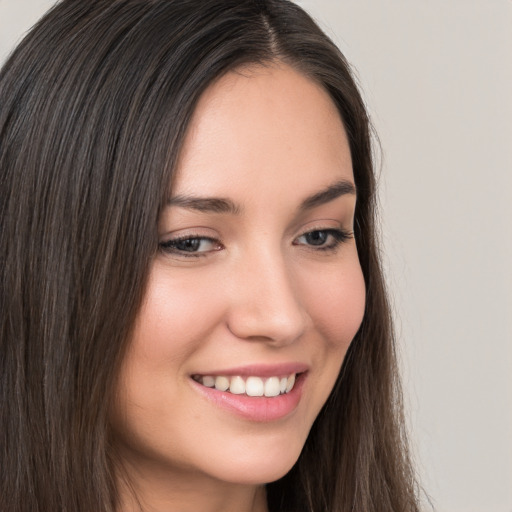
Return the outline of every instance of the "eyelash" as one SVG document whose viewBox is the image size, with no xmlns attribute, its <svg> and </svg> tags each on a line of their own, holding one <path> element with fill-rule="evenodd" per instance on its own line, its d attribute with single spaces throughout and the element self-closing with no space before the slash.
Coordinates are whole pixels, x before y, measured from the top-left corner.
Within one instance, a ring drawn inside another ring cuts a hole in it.
<svg viewBox="0 0 512 512">
<path fill-rule="evenodd" d="M 212 251 L 206 251 L 200 252 L 182 250 L 177 247 L 181 242 L 193 242 L 199 241 L 199 243 L 207 241 L 220 247 L 213 251 L 219 250 L 221 245 L 219 241 L 213 238 L 199 235 L 191 235 L 186 235 L 174 238 L 159 244 L 160 249 L 165 253 L 174 254 L 185 257 L 191 257 L 195 258 L 199 257 L 203 257 L 207 255 Z"/>
<path fill-rule="evenodd" d="M 213 252 L 221 250 L 222 246 L 218 240 L 213 238 L 204 236 L 187 234 L 183 236 L 177 237 L 160 243 L 159 246 L 161 251 L 168 254 L 172 254 L 187 258 L 193 258 L 204 257 Z M 341 229 L 327 228 L 329 229 L 315 229 L 304 233 L 294 240 L 293 245 L 305 245 L 314 251 L 329 252 L 335 252 L 341 244 L 353 238 L 353 232 Z M 183 250 L 177 247 L 182 242 L 206 242 L 211 243 L 217 247 L 215 249 L 201 252 Z M 326 240 L 332 238 L 331 242 L 327 245 L 303 244 L 297 243 L 296 240 L 305 237 L 320 233 L 324 234 Z"/>
<path fill-rule="evenodd" d="M 334 251 L 343 243 L 347 241 L 353 237 L 353 233 L 346 230 L 340 229 L 329 228 L 327 229 L 315 229 L 307 232 L 299 236 L 296 240 L 309 235 L 322 233 L 326 235 L 328 240 L 328 237 L 332 237 L 331 243 L 324 245 L 318 245 L 310 244 L 307 246 L 316 251 Z M 299 244 L 294 241 L 294 245 L 301 245 Z"/>
</svg>

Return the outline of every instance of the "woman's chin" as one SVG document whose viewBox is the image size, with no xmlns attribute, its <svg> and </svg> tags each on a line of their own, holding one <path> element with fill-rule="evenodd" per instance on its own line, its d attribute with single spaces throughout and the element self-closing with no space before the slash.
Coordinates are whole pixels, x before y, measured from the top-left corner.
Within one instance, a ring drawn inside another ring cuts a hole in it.
<svg viewBox="0 0 512 512">
<path fill-rule="evenodd" d="M 214 469 L 212 467 L 208 472 L 216 474 L 217 478 L 224 481 L 244 485 L 260 485 L 269 483 L 278 480 L 288 473 L 296 462 L 300 454 L 300 449 L 284 453 L 284 450 L 280 450 L 276 453 L 259 453 L 252 456 L 249 454 L 240 455 L 239 458 L 230 460 L 226 459 Z"/>
</svg>

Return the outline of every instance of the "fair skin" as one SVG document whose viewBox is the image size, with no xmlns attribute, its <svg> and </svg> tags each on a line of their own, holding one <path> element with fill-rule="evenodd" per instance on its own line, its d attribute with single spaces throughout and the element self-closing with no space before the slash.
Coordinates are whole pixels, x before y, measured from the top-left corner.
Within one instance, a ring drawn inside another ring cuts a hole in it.
<svg viewBox="0 0 512 512">
<path fill-rule="evenodd" d="M 276 63 L 265 67 L 255 66 L 229 73 L 209 87 L 200 100 L 186 136 L 168 206 L 163 210 L 159 224 L 160 249 L 152 264 L 146 295 L 121 372 L 119 399 L 112 418 L 119 456 L 140 504 L 146 512 L 236 512 L 266 512 L 264 484 L 282 477 L 296 461 L 313 423 L 333 387 L 349 344 L 363 320 L 365 289 L 353 233 L 356 194 L 347 137 L 335 105 L 323 89 L 287 65 Z M 139 510 L 127 487 L 121 487 L 121 512 Z M 261 384 L 269 396 L 247 396 L 261 393 Z"/>
</svg>

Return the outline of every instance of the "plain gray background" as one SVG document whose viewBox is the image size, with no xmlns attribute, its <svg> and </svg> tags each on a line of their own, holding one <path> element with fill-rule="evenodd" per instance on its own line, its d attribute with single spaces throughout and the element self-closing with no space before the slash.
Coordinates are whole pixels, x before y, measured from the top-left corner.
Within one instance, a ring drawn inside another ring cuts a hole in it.
<svg viewBox="0 0 512 512">
<path fill-rule="evenodd" d="M 297 2 L 308 10 L 337 43 L 355 68 L 383 148 L 380 182 L 384 260 L 395 307 L 411 433 L 424 485 L 439 512 L 512 512 L 512 72 L 512 0 L 305 0 Z M 4 59 L 23 33 L 53 4 L 53 0 L 0 0 L 0 61 Z"/>
</svg>

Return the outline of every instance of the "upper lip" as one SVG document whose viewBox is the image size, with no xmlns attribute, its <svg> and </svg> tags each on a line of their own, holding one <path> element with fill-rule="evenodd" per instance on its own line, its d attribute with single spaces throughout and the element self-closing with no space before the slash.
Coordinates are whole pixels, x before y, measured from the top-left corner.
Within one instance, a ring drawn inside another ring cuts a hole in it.
<svg viewBox="0 0 512 512">
<path fill-rule="evenodd" d="M 204 371 L 193 373 L 193 375 L 236 376 L 259 376 L 264 377 L 281 376 L 305 372 L 309 369 L 309 365 L 298 362 L 285 362 L 287 363 L 271 364 L 252 364 L 234 367 Z"/>
</svg>

